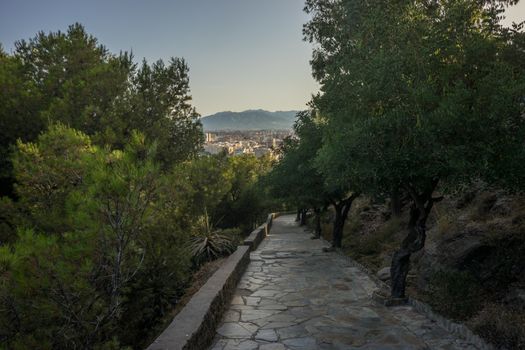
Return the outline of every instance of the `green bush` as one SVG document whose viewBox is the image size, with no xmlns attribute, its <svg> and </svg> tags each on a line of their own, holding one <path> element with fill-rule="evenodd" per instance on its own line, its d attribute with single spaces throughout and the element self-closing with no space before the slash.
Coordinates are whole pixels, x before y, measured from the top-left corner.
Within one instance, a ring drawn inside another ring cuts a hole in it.
<svg viewBox="0 0 525 350">
<path fill-rule="evenodd" d="M 190 248 L 193 260 L 197 266 L 202 264 L 230 254 L 235 250 L 235 245 L 231 237 L 218 233 L 221 231 L 216 231 L 212 232 L 204 232 L 195 236 L 191 240 Z"/>
<path fill-rule="evenodd" d="M 230 228 L 228 229 L 224 229 L 220 231 L 221 235 L 228 237 L 228 238 L 234 246 L 242 245 L 241 244 L 243 240 L 242 235 L 242 230 L 239 228 Z"/>
<path fill-rule="evenodd" d="M 402 230 L 401 219 L 393 218 L 384 223 L 376 230 L 372 232 L 360 233 L 361 229 L 365 224 L 359 216 L 355 215 L 356 216 L 349 217 L 345 232 L 344 244 L 354 255 L 361 256 L 379 255 L 385 250 L 385 246 L 392 242 L 396 242 L 396 235 Z"/>
<path fill-rule="evenodd" d="M 525 349 L 525 314 L 501 305 L 489 304 L 470 322 L 472 326 L 473 331 L 497 347 L 503 349 L 514 349 L 521 350 Z"/>
<path fill-rule="evenodd" d="M 113 349 L 128 345 L 142 349 L 145 336 L 170 309 L 184 291 L 191 273 L 191 258 L 185 250 L 189 237 L 178 225 L 177 207 L 164 196 L 164 175 L 155 161 L 155 146 L 147 145 L 142 134 L 132 133 L 130 141 L 123 150 L 102 149 L 91 145 L 89 136 L 58 124 L 41 136 L 36 143 L 19 143 L 14 164 L 18 182 L 19 205 L 26 205 L 25 220 L 19 223 L 16 240 L 0 248 L 0 340 L 9 348 L 69 349 L 74 348 Z"/>
<path fill-rule="evenodd" d="M 429 302 L 436 311 L 457 320 L 464 320 L 474 315 L 481 309 L 484 298 L 482 288 L 478 281 L 468 272 L 452 270 L 441 270 L 434 273 L 430 279 L 429 288 L 429 294 L 430 298 Z"/>
</svg>

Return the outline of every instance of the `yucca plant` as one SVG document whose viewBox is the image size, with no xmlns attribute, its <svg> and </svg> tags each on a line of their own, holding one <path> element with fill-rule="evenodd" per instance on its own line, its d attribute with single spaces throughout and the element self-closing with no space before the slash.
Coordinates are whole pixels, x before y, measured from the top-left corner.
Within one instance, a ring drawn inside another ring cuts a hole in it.
<svg viewBox="0 0 525 350">
<path fill-rule="evenodd" d="M 211 261 L 223 256 L 229 255 L 235 250 L 235 246 L 231 238 L 225 235 L 220 234 L 221 230 L 216 228 L 211 224 L 206 209 L 204 215 L 201 219 L 201 224 L 197 234 L 191 239 L 190 248 L 193 260 L 195 264 L 199 265 L 206 262 Z"/>
</svg>

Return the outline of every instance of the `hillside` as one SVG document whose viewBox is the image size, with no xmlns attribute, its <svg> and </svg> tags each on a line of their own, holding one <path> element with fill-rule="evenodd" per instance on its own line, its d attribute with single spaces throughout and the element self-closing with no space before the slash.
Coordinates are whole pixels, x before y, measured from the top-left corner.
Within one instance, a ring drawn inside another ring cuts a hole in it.
<svg viewBox="0 0 525 350">
<path fill-rule="evenodd" d="M 408 287 L 410 295 L 431 305 L 433 310 L 447 317 L 466 324 L 477 334 L 501 349 L 524 349 L 525 339 L 525 263 L 523 259 L 525 252 L 525 197 L 521 195 L 511 195 L 499 190 L 478 185 L 463 193 L 445 197 L 443 201 L 436 204 L 429 223 L 427 240 L 425 248 L 412 256 L 408 281 Z M 344 234 L 343 251 L 376 273 L 380 279 L 390 282 L 390 266 L 393 252 L 397 250 L 406 233 L 409 217 L 408 208 L 404 209 L 400 217 L 392 216 L 389 205 L 378 203 L 369 198 L 359 198 L 354 204 L 349 214 Z M 332 223 L 328 223 L 322 228 L 326 238 L 331 240 Z M 330 211 L 327 216 L 334 215 Z"/>
<path fill-rule="evenodd" d="M 280 111 L 272 112 L 259 109 L 260 110 L 248 110 L 241 112 L 233 112 L 229 111 L 221 112 L 208 116 L 202 117 L 201 120 L 205 131 L 234 130 L 270 130 L 291 129 L 296 117 L 297 111 Z"/>
</svg>

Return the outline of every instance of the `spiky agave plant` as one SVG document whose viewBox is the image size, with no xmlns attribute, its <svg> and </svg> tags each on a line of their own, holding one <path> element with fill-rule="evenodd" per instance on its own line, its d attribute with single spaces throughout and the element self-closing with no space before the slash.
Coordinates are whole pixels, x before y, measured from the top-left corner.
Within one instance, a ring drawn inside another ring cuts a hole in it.
<svg viewBox="0 0 525 350">
<path fill-rule="evenodd" d="M 206 209 L 205 209 L 198 232 L 191 240 L 190 246 L 192 257 L 195 263 L 199 265 L 205 262 L 211 261 L 230 254 L 236 249 L 230 237 L 220 234 L 221 230 L 215 228 L 211 223 Z"/>
</svg>

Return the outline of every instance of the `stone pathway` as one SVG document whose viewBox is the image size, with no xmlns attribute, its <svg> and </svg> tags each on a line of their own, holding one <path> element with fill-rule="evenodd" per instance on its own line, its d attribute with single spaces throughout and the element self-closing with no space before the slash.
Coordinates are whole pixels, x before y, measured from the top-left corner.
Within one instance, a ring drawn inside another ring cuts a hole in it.
<svg viewBox="0 0 525 350">
<path fill-rule="evenodd" d="M 258 350 L 371 349 L 477 349 L 473 346 L 463 341 L 418 313 L 409 306 L 387 308 L 372 301 L 370 296 L 376 285 L 366 274 L 351 265 L 347 259 L 335 253 L 322 252 L 325 242 L 310 239 L 310 235 L 294 223 L 294 215 L 280 217 L 275 220 L 270 235 L 251 256 L 251 261 L 239 284 L 229 309 L 219 326 L 212 350 Z"/>
</svg>

